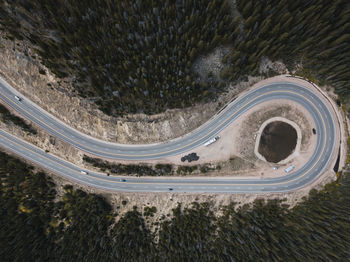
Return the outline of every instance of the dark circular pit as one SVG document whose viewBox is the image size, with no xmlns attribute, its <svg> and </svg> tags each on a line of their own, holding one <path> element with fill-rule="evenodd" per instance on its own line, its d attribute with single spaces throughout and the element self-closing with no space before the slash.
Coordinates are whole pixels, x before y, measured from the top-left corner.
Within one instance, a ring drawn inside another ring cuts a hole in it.
<svg viewBox="0 0 350 262">
<path fill-rule="evenodd" d="M 276 121 L 268 124 L 264 129 L 261 135 L 259 143 L 258 152 L 269 162 L 276 163 L 286 158 L 291 154 L 292 154 L 296 146 L 297 140 L 297 131 L 290 125 L 284 122 L 280 121 Z"/>
</svg>

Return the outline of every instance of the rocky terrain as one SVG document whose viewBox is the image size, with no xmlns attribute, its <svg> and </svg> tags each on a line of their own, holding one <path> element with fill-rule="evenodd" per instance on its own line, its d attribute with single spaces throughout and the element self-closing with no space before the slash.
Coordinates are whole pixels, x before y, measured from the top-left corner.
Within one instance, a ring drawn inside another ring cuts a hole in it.
<svg viewBox="0 0 350 262">
<path fill-rule="evenodd" d="M 136 114 L 123 117 L 111 117 L 102 113 L 91 100 L 78 97 L 72 87 L 70 79 L 58 79 L 52 74 L 40 62 L 38 57 L 25 41 L 11 41 L 0 37 L 0 50 L 2 54 L 0 58 L 0 76 L 20 92 L 38 105 L 69 125 L 84 133 L 103 140 L 127 144 L 146 143 L 152 143 L 159 142 L 182 136 L 204 123 L 211 117 L 224 105 L 240 92 L 261 79 L 261 77 L 249 77 L 248 81 L 229 86 L 227 93 L 223 94 L 217 101 L 203 105 L 199 104 L 191 108 L 168 110 L 163 113 L 155 115 Z M 212 63 L 217 63 L 216 59 Z"/>
</svg>

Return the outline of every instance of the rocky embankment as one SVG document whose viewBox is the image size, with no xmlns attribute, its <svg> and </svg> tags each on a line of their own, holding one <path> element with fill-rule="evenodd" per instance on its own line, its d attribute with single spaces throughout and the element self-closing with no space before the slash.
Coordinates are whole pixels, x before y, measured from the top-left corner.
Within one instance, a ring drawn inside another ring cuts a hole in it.
<svg viewBox="0 0 350 262">
<path fill-rule="evenodd" d="M 44 109 L 74 128 L 88 135 L 108 141 L 131 144 L 134 143 L 152 143 L 164 141 L 184 135 L 202 124 L 215 114 L 223 105 L 229 101 L 239 92 L 262 78 L 249 78 L 249 81 L 229 88 L 227 93 L 222 95 L 218 101 L 203 105 L 197 105 L 191 108 L 170 110 L 160 114 L 150 116 L 142 114 L 130 115 L 123 117 L 110 117 L 98 110 L 92 99 L 84 99 L 77 96 L 71 84 L 70 79 L 58 79 L 46 68 L 41 64 L 38 56 L 29 46 L 25 41 L 11 41 L 0 36 L 0 76 L 24 95 Z"/>
</svg>

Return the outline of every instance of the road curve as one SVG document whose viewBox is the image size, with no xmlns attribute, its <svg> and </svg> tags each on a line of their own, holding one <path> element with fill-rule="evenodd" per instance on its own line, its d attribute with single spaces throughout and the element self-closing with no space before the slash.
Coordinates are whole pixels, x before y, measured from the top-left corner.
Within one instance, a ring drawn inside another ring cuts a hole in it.
<svg viewBox="0 0 350 262">
<path fill-rule="evenodd" d="M 184 192 L 240 193 L 281 192 L 295 190 L 304 186 L 315 180 L 327 167 L 335 151 L 335 147 L 337 139 L 336 122 L 322 96 L 305 87 L 288 82 L 278 82 L 260 87 L 249 92 L 232 102 L 219 114 L 186 136 L 163 143 L 144 145 L 125 145 L 107 142 L 90 137 L 71 128 L 34 104 L 0 79 L 0 98 L 15 110 L 53 135 L 74 146 L 84 151 L 97 156 L 114 159 L 133 160 L 140 160 L 155 159 L 180 154 L 191 150 L 199 146 L 220 132 L 241 115 L 251 108 L 261 103 L 272 100 L 289 99 L 299 104 L 308 110 L 314 120 L 317 133 L 317 144 L 313 154 L 304 166 L 292 173 L 282 177 L 262 179 L 258 178 L 250 179 L 224 178 L 220 179 L 214 178 L 126 178 L 126 182 L 121 182 L 119 177 L 108 177 L 104 174 L 90 172 L 86 175 L 80 173 L 80 168 L 59 158 L 46 153 L 39 149 L 5 132 L 0 129 L 0 145 L 9 150 L 58 174 L 88 185 L 111 191 L 134 191 L 151 192 L 167 191 L 171 187 L 173 191 Z M 18 101 L 14 98 L 15 94 L 22 97 L 23 101 Z"/>
</svg>

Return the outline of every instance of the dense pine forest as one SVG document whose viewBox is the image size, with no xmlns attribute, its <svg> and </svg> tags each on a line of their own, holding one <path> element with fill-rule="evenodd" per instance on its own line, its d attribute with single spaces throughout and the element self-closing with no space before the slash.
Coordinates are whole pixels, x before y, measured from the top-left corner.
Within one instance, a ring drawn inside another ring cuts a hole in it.
<svg viewBox="0 0 350 262">
<path fill-rule="evenodd" d="M 190 106 L 193 102 L 207 100 L 214 96 L 216 89 L 200 83 L 190 68 L 199 54 L 208 52 L 218 45 L 230 41 L 234 30 L 234 22 L 230 15 L 230 6 L 224 1 L 199 0 L 179 1 L 108 1 L 39 1 L 33 1 L 13 1 L 3 2 L 0 13 L 1 27 L 13 37 L 28 39 L 36 48 L 44 63 L 59 77 L 71 77 L 81 96 L 94 97 L 97 103 L 104 112 L 118 115 L 127 112 L 135 112 L 156 113 L 169 108 Z"/>
<path fill-rule="evenodd" d="M 102 196 L 87 193 L 68 185 L 64 186 L 62 196 L 57 195 L 57 187 L 51 178 L 44 173 L 34 171 L 32 167 L 15 158 L 0 152 L 0 253 L 1 261 L 44 261 L 347 261 L 350 256 L 350 174 L 342 174 L 336 182 L 329 184 L 320 192 L 312 191 L 308 199 L 291 210 L 280 201 L 276 200 L 265 203 L 261 200 L 256 201 L 252 207 L 244 206 L 235 211 L 235 203 L 221 207 L 221 215 L 214 214 L 212 203 L 193 203 L 191 207 L 183 208 L 180 203 L 169 215 L 159 220 L 159 231 L 151 232 L 145 218 L 158 210 L 153 207 L 136 207 L 120 216 Z"/>
<path fill-rule="evenodd" d="M 93 101 L 107 114 L 118 115 L 141 112 L 151 114 L 162 112 L 169 108 L 180 108 L 214 99 L 225 90 L 228 83 L 242 80 L 248 75 L 260 75 L 259 68 L 263 58 L 283 61 L 290 70 L 297 69 L 297 73 L 321 84 L 331 84 L 344 102 L 350 100 L 350 2 L 346 0 L 264 0 L 175 0 L 153 1 L 131 0 L 70 1 L 60 0 L 2 0 L 0 4 L 0 29 L 9 39 L 26 40 L 38 53 L 42 62 L 58 77 L 71 81 L 80 96 Z M 189 207 L 179 206 L 159 221 L 159 230 L 152 232 L 145 217 L 159 211 L 154 208 L 136 207 L 124 214 L 119 214 L 103 196 L 85 192 L 67 185 L 60 189 L 50 177 L 17 159 L 0 151 L 0 261 L 245 261 L 348 261 L 350 256 L 350 177 L 348 173 L 340 175 L 337 181 L 328 185 L 320 193 L 313 190 L 305 201 L 290 210 L 280 199 L 267 202 L 258 199 L 252 206 L 245 206 L 235 209 L 236 203 L 221 207 L 218 214 L 211 203 L 194 203 Z M 198 58 L 211 52 L 220 46 L 229 50 L 223 59 L 224 67 L 218 77 L 207 76 L 204 80 L 192 69 Z M 30 128 L 9 113 L 6 109 L 0 108 L 1 121 L 13 121 L 31 133 Z M 129 172 L 125 166 L 119 166 L 118 171 Z"/>
<path fill-rule="evenodd" d="M 0 2 L 0 29 L 11 39 L 27 39 L 40 56 L 43 63 L 59 77 L 70 79 L 81 96 L 92 100 L 107 114 L 118 115 L 140 112 L 151 114 L 161 112 L 169 108 L 179 108 L 214 99 L 223 91 L 229 82 L 235 82 L 243 79 L 248 75 L 259 75 L 259 68 L 262 58 L 266 57 L 272 60 L 281 59 L 290 70 L 299 68 L 298 73 L 322 84 L 328 83 L 335 87 L 344 100 L 350 96 L 350 33 L 350 2 L 346 0 L 325 1 L 321 0 L 258 0 L 178 0 L 174 1 L 108 0 L 99 1 L 31 0 L 5 0 Z M 192 69 L 197 57 L 213 52 L 216 47 L 226 47 L 230 50 L 223 59 L 224 66 L 219 77 L 201 77 Z"/>
</svg>

